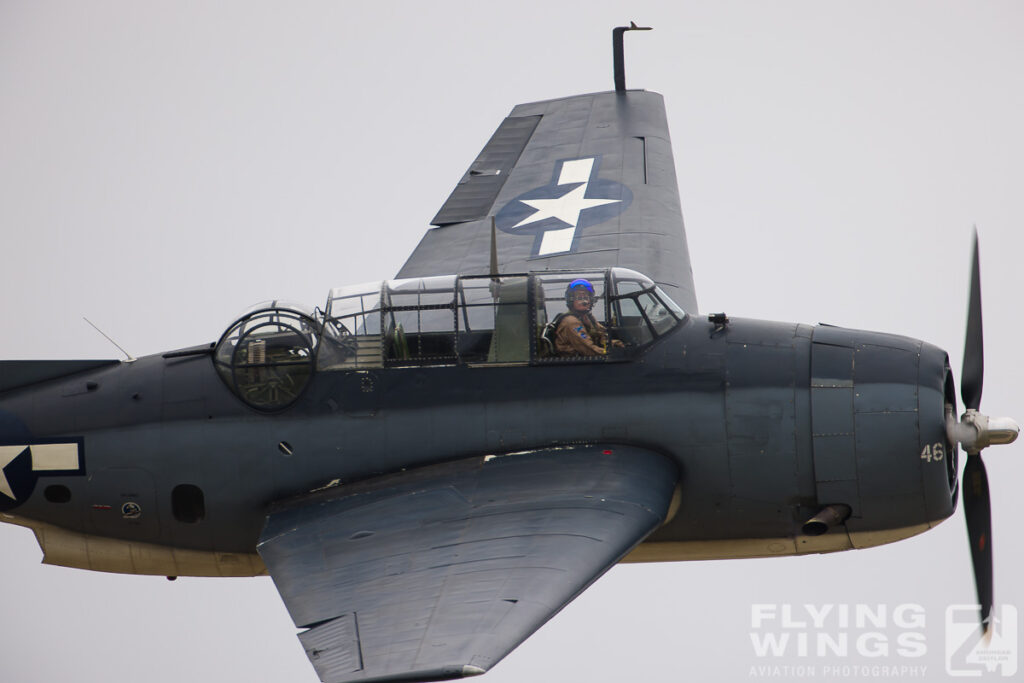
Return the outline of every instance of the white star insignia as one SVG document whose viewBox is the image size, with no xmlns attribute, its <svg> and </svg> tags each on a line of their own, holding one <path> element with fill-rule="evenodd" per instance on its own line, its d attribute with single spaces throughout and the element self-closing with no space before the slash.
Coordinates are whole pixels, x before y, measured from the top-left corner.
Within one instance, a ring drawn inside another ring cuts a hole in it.
<svg viewBox="0 0 1024 683">
<path fill-rule="evenodd" d="M 584 184 L 571 190 L 562 196 L 554 199 L 543 199 L 519 200 L 538 211 L 517 224 L 513 228 L 551 218 L 555 218 L 575 228 L 579 220 L 579 214 L 586 209 L 622 201 L 615 199 L 588 199 L 584 197 L 588 184 Z"/>
<path fill-rule="evenodd" d="M 14 446 L 0 446 L 0 493 L 13 500 L 17 500 L 9 482 L 6 476 L 5 469 L 10 463 L 18 457 L 26 450 L 27 446 L 20 445 Z"/>
<path fill-rule="evenodd" d="M 538 255 L 545 255 L 570 251 L 581 212 L 590 208 L 620 202 L 622 199 L 598 198 L 585 198 L 595 158 L 586 158 L 563 162 L 558 181 L 558 186 L 582 183 L 558 197 L 549 199 L 520 199 L 519 201 L 537 211 L 511 227 L 515 228 L 553 218 L 567 224 L 568 228 L 544 231 Z"/>
<path fill-rule="evenodd" d="M 8 465 L 30 449 L 31 468 L 33 472 L 71 473 L 78 471 L 81 466 L 79 451 L 79 446 L 77 442 L 0 446 L 0 494 L 17 501 L 12 487 L 5 470 Z"/>
</svg>

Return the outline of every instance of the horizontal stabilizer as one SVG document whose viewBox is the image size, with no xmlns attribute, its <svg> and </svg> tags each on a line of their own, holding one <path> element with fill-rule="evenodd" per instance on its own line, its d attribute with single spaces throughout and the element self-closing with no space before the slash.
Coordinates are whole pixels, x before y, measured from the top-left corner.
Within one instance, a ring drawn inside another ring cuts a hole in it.
<svg viewBox="0 0 1024 683">
<path fill-rule="evenodd" d="M 120 360 L 9 360 L 0 362 L 0 392 L 7 391 L 46 381 L 52 380 L 90 370 L 120 363 Z"/>
</svg>

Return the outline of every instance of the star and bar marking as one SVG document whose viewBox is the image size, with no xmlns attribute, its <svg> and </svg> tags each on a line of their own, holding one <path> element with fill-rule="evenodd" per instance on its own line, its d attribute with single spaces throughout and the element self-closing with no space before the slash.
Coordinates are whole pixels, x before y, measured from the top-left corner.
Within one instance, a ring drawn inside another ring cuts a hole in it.
<svg viewBox="0 0 1024 683">
<path fill-rule="evenodd" d="M 499 229 L 514 234 L 537 234 L 534 256 L 547 256 L 571 251 L 579 229 L 608 220 L 625 210 L 632 201 L 632 193 L 628 188 L 614 181 L 599 178 L 597 173 L 601 157 L 586 157 L 557 162 L 552 182 L 520 195 L 504 206 L 496 216 Z M 603 212 L 583 213 L 599 207 L 607 207 Z M 530 211 L 525 217 L 523 211 Z"/>
<path fill-rule="evenodd" d="M 82 474 L 81 443 L 77 441 L 68 442 L 4 445 L 0 446 L 0 501 L 5 497 L 17 503 L 18 499 L 8 473 L 8 467 L 18 459 L 27 455 L 31 462 L 30 471 L 38 476 L 48 474 Z"/>
</svg>

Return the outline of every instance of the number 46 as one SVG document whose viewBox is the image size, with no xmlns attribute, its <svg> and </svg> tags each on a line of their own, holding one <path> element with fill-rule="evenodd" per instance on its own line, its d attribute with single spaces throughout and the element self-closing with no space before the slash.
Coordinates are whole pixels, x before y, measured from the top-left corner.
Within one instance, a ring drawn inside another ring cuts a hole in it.
<svg viewBox="0 0 1024 683">
<path fill-rule="evenodd" d="M 933 444 L 926 445 L 921 453 L 920 457 L 928 462 L 944 460 L 945 452 L 944 446 L 942 442 L 937 442 Z"/>
</svg>

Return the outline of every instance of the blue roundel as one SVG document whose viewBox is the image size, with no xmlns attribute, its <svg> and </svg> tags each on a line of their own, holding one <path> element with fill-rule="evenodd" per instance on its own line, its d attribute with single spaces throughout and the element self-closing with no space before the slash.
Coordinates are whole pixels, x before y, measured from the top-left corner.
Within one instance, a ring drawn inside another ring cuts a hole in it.
<svg viewBox="0 0 1024 683">
<path fill-rule="evenodd" d="M 623 184 L 598 177 L 601 156 L 562 160 L 556 163 L 551 180 L 548 184 L 521 194 L 506 204 L 496 215 L 496 227 L 507 233 L 534 236 L 533 256 L 551 255 L 573 251 L 582 230 L 616 217 L 628 208 L 633 198 L 632 192 Z"/>
<path fill-rule="evenodd" d="M 74 437 L 59 439 L 48 438 L 40 439 L 15 437 L 27 435 L 27 430 L 10 429 L 4 433 L 0 433 L 0 512 L 14 509 L 30 498 L 40 477 L 51 476 L 81 476 L 85 475 L 84 454 L 84 441 L 82 437 Z M 0 427 L 10 427 L 12 423 L 11 416 L 0 411 Z"/>
<path fill-rule="evenodd" d="M 26 500 L 34 490 L 37 478 L 32 470 L 31 455 L 28 445 L 6 445 L 0 447 L 0 512 L 13 509 Z"/>
</svg>

